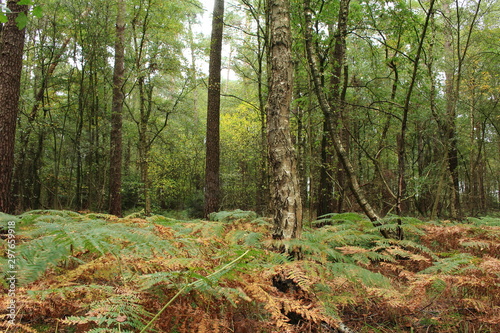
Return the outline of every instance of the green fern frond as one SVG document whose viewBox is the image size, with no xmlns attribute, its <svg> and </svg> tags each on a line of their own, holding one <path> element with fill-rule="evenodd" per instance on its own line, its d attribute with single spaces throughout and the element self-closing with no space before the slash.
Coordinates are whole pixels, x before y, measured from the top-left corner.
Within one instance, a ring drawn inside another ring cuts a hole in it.
<svg viewBox="0 0 500 333">
<path fill-rule="evenodd" d="M 174 223 L 178 222 L 178 221 L 172 218 L 167 217 L 160 215 L 153 215 L 149 217 L 146 217 L 146 221 L 153 223 L 163 224 L 166 223 Z"/>
<path fill-rule="evenodd" d="M 466 219 L 468 222 L 477 226 L 489 226 L 500 227 L 500 218 L 496 217 L 486 216 L 484 217 L 477 218 L 471 217 L 469 217 Z"/>
<path fill-rule="evenodd" d="M 33 282 L 41 276 L 48 268 L 76 257 L 80 253 L 89 252 L 101 256 L 111 253 L 117 257 L 131 253 L 145 257 L 150 256 L 153 252 L 160 253 L 177 254 L 177 249 L 167 240 L 163 239 L 155 234 L 152 226 L 141 228 L 131 225 L 100 220 L 85 220 L 77 222 L 57 219 L 57 223 L 53 218 L 59 216 L 46 216 L 53 222 L 37 222 L 34 230 L 28 233 L 34 239 L 18 246 L 20 271 L 20 282 L 27 283 Z"/>
<path fill-rule="evenodd" d="M 235 229 L 231 231 L 226 234 L 225 239 L 228 243 L 233 245 L 242 244 L 249 247 L 261 247 L 261 241 L 265 236 L 261 233 L 244 230 Z"/>
<path fill-rule="evenodd" d="M 408 251 L 415 254 L 423 254 L 428 256 L 432 259 L 437 260 L 439 259 L 434 253 L 431 249 L 414 241 L 405 239 L 405 240 L 388 239 L 382 238 L 376 241 L 376 246 L 371 249 L 377 252 L 381 252 L 386 249 L 393 249 L 394 247 L 398 247 Z"/>
<path fill-rule="evenodd" d="M 331 224 L 337 224 L 349 222 L 355 222 L 366 221 L 366 217 L 357 213 L 349 212 L 345 212 L 347 213 L 332 213 L 323 215 L 318 218 L 318 220 L 312 225 L 319 223 L 328 221 L 333 222 L 337 222 Z"/>
<path fill-rule="evenodd" d="M 190 221 L 192 222 L 178 223 L 159 223 L 159 224 L 168 226 L 177 233 L 182 236 L 194 236 L 207 238 L 211 238 L 222 237 L 224 233 L 225 228 L 225 224 L 220 222 L 204 221 Z"/>
<path fill-rule="evenodd" d="M 381 274 L 372 272 L 370 270 L 366 269 L 354 264 L 346 263 L 328 263 L 326 266 L 329 270 L 332 275 L 336 277 L 343 277 L 349 280 L 349 281 L 356 282 L 368 287 L 383 288 L 392 288 L 390 280 Z"/>
<path fill-rule="evenodd" d="M 20 222 L 21 219 L 15 216 L 0 212 L 0 228 L 8 229 L 7 228 L 7 223 L 12 221 L 16 223 Z"/>
<path fill-rule="evenodd" d="M 335 247 L 346 246 L 350 245 L 355 246 L 370 247 L 373 243 L 373 242 L 383 238 L 378 234 L 371 234 L 366 232 L 366 231 L 354 229 L 347 226 L 343 226 L 342 228 L 337 228 L 327 227 L 320 230 L 315 231 L 323 240 L 321 241 L 328 243 L 330 246 Z"/>
<path fill-rule="evenodd" d="M 233 307 L 237 307 L 238 303 L 242 300 L 249 302 L 253 301 L 252 300 L 241 288 L 237 288 L 223 287 L 218 286 L 215 290 L 217 293 L 217 295 L 220 295 L 230 302 Z"/>
<path fill-rule="evenodd" d="M 476 240 L 470 240 L 468 241 L 464 241 L 460 242 L 460 245 L 467 248 L 480 249 L 478 250 L 489 249 L 491 245 L 491 244 L 492 243 L 484 241 Z"/>
<path fill-rule="evenodd" d="M 148 312 L 139 304 L 139 296 L 132 293 L 126 293 L 124 294 L 116 294 L 106 299 L 93 302 L 89 307 L 91 310 L 84 316 L 70 316 L 60 321 L 66 324 L 78 324 L 93 323 L 99 326 L 97 331 L 105 329 L 106 331 L 118 329 L 120 332 L 122 329 L 142 329 L 145 325 L 145 321 L 153 316 Z"/>
<path fill-rule="evenodd" d="M 169 287 L 182 282 L 178 280 L 180 280 L 183 273 L 180 271 L 173 271 L 169 272 L 157 272 L 155 273 L 142 275 L 138 277 L 139 282 L 142 290 L 148 290 L 160 285 L 163 286 L 169 286 Z"/>
<path fill-rule="evenodd" d="M 238 210 L 230 211 L 224 211 L 211 213 L 209 216 L 209 220 L 212 221 L 225 222 L 229 222 L 233 220 L 237 220 L 242 219 L 250 221 L 253 220 L 257 218 L 257 214 L 255 212 L 251 211 L 245 211 L 237 209 Z"/>
<path fill-rule="evenodd" d="M 478 258 L 468 253 L 457 253 L 459 254 L 454 254 L 447 258 L 443 258 L 436 262 L 430 267 L 420 272 L 420 273 L 425 274 L 434 274 L 439 273 L 452 275 L 457 274 L 462 274 L 468 271 L 472 270 L 476 270 L 479 268 L 474 264 L 477 262 Z"/>
<path fill-rule="evenodd" d="M 78 218 L 82 218 L 82 215 L 76 212 L 67 210 L 45 210 L 41 209 L 43 210 L 34 210 L 28 211 L 24 213 L 19 216 L 20 218 L 24 218 L 31 215 L 40 216 L 44 215 L 51 216 L 58 216 L 66 218 L 71 218 L 73 219 Z"/>
<path fill-rule="evenodd" d="M 119 219 L 114 215 L 101 213 L 87 213 L 89 214 L 85 214 L 84 217 L 85 219 L 94 220 L 115 220 Z"/>
<path fill-rule="evenodd" d="M 308 258 L 314 259 L 323 262 L 329 261 L 336 262 L 346 262 L 350 261 L 349 259 L 323 239 L 316 233 L 303 232 L 303 239 L 294 239 L 290 241 L 290 246 L 301 249 L 302 253 Z"/>
</svg>

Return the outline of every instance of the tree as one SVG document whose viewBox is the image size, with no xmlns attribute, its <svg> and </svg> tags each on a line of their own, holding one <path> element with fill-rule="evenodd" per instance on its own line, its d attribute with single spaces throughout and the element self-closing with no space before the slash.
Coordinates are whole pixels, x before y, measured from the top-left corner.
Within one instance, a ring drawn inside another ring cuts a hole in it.
<svg viewBox="0 0 500 333">
<path fill-rule="evenodd" d="M 16 0 L 8 0 L 7 5 L 11 12 L 7 14 L 8 20 L 3 26 L 0 38 L 0 135 L 0 211 L 11 212 L 11 189 L 14 160 L 14 152 L 16 127 L 19 108 L 19 103 L 21 79 L 23 50 L 25 37 L 25 28 L 19 29 L 17 21 L 23 14 L 25 18 L 28 9 L 28 5 L 18 5 Z"/>
<path fill-rule="evenodd" d="M 224 0 L 215 0 L 213 14 L 209 69 L 208 94 L 207 119 L 206 144 L 205 192 L 205 201 L 204 214 L 206 218 L 209 214 L 218 210 L 220 203 L 220 177 L 219 173 L 220 167 L 220 97 L 221 75 L 222 48 L 224 9 Z"/>
<path fill-rule="evenodd" d="M 312 42 L 312 10 L 310 6 L 310 1 L 306 0 L 304 4 L 305 31 L 306 50 L 308 61 L 314 86 L 314 90 L 319 102 L 320 107 L 325 117 L 326 130 L 333 145 L 340 161 L 344 167 L 350 188 L 357 202 L 367 216 L 375 226 L 381 226 L 380 218 L 368 201 L 360 187 L 359 182 L 352 164 L 339 134 L 332 125 L 334 113 L 331 105 L 322 89 L 318 67 L 317 55 Z M 382 229 L 381 232 L 385 237 L 388 234 Z"/>
<path fill-rule="evenodd" d="M 345 180 L 343 166 L 339 159 L 336 169 L 336 186 L 334 186 L 333 175 L 332 155 L 334 151 L 331 140 L 332 133 L 328 132 L 334 127 L 338 127 L 341 119 L 347 121 L 345 102 L 345 95 L 346 87 L 344 82 L 347 78 L 347 67 L 345 64 L 346 50 L 347 48 L 346 43 L 350 0 L 341 0 L 339 4 L 338 20 L 336 30 L 333 26 L 333 23 L 329 23 L 329 28 L 330 35 L 334 38 L 333 47 L 330 51 L 331 75 L 329 85 L 330 94 L 329 98 L 332 109 L 336 111 L 339 117 L 334 119 L 328 115 L 324 114 L 324 120 L 321 157 L 322 161 L 320 179 L 320 187 L 318 209 L 318 216 L 332 212 L 332 207 L 338 213 L 342 212 L 343 204 L 345 200 Z M 339 128 L 341 139 L 347 148 L 348 137 L 345 131 Z M 336 187 L 338 193 L 335 197 L 333 193 L 334 187 Z M 327 121 L 333 121 L 333 124 L 326 124 Z"/>
<path fill-rule="evenodd" d="M 293 66 L 291 53 L 292 43 L 290 20 L 290 4 L 288 0 L 269 0 L 268 4 L 270 32 L 270 50 L 268 63 L 269 69 L 269 93 L 266 107 L 267 117 L 267 133 L 269 149 L 269 161 L 271 172 L 271 195 L 274 229 L 272 238 L 287 240 L 300 237 L 302 228 L 302 206 L 297 173 L 297 165 L 290 130 L 290 108 L 292 96 L 293 78 Z"/>
<path fill-rule="evenodd" d="M 124 98 L 123 88 L 124 80 L 124 60 L 125 38 L 125 24 L 124 20 L 125 12 L 125 4 L 124 0 L 117 0 L 117 7 L 116 29 L 115 46 L 115 58 L 113 80 L 113 96 L 111 120 L 110 155 L 109 192 L 109 212 L 117 216 L 121 216 L 122 205 L 121 198 L 122 158 L 122 114 Z"/>
</svg>

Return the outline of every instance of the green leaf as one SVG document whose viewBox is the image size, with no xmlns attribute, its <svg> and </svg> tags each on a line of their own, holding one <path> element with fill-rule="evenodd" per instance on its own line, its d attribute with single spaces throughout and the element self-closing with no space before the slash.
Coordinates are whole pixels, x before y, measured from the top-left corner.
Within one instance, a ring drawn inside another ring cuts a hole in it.
<svg viewBox="0 0 500 333">
<path fill-rule="evenodd" d="M 20 12 L 22 13 L 19 13 L 15 20 L 19 29 L 23 29 L 26 27 L 28 20 L 28 19 L 25 13 L 24 12 Z"/>
<path fill-rule="evenodd" d="M 32 12 L 35 17 L 40 18 L 43 16 L 43 8 L 40 6 L 36 6 L 34 7 Z"/>
<path fill-rule="evenodd" d="M 0 23 L 4 23 L 8 22 L 7 16 L 4 14 L 6 13 L 0 12 Z"/>
<path fill-rule="evenodd" d="M 33 1 L 31 0 L 21 0 L 16 4 L 21 5 L 32 5 L 33 3 Z"/>
</svg>

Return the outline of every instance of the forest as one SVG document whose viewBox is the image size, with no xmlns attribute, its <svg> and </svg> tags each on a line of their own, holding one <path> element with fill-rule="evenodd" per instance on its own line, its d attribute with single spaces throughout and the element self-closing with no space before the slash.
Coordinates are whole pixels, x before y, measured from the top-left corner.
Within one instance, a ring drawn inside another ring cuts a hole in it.
<svg viewBox="0 0 500 333">
<path fill-rule="evenodd" d="M 496 332 L 500 330 L 500 20 L 500 3 L 493 0 L 168 0 L 9 0 L 0 2 L 0 223 L 2 306 L 0 329 L 10 332 Z"/>
</svg>

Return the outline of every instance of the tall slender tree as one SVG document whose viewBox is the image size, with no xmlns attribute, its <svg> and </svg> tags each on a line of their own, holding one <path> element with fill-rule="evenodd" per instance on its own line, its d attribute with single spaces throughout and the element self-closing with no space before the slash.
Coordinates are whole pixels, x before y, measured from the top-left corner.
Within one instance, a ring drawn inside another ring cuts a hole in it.
<svg viewBox="0 0 500 333">
<path fill-rule="evenodd" d="M 11 12 L 7 14 L 8 20 L 3 26 L 0 39 L 0 151 L 0 211 L 11 212 L 11 188 L 14 160 L 15 133 L 17 120 L 19 109 L 20 85 L 21 80 L 23 51 L 25 38 L 25 28 L 20 29 L 17 25 L 16 20 L 19 16 L 26 15 L 28 5 L 18 5 L 16 0 L 8 0 L 7 5 Z"/>
<path fill-rule="evenodd" d="M 366 198 L 364 193 L 361 189 L 356 173 L 339 134 L 332 125 L 334 113 L 331 105 L 322 89 L 316 51 L 313 46 L 312 31 L 312 11 L 309 0 L 304 0 L 305 33 L 306 51 L 312 78 L 315 93 L 318 99 L 319 105 L 325 117 L 325 123 L 327 127 L 327 133 L 330 133 L 330 139 L 343 166 L 347 176 L 350 189 L 359 205 L 367 216 L 375 226 L 381 226 L 380 218 Z M 389 235 L 383 230 L 380 232 L 386 237 Z"/>
<path fill-rule="evenodd" d="M 219 173 L 220 167 L 220 104 L 221 82 L 222 45 L 224 16 L 224 0 L 215 0 L 213 13 L 209 70 L 208 95 L 207 118 L 206 147 L 205 189 L 205 199 L 204 214 L 206 217 L 211 213 L 219 209 L 220 201 L 220 177 Z"/>
<path fill-rule="evenodd" d="M 293 81 L 292 42 L 290 22 L 290 4 L 288 0 L 269 0 L 268 4 L 270 32 L 270 50 L 268 63 L 269 69 L 269 94 L 266 108 L 267 114 L 267 133 L 269 149 L 269 158 L 271 173 L 271 195 L 274 227 L 273 238 L 287 240 L 300 237 L 302 226 L 302 205 L 299 187 L 296 158 L 290 130 L 290 108 L 292 96 Z"/>
<path fill-rule="evenodd" d="M 124 76 L 124 59 L 125 37 L 125 4 L 124 0 L 117 0 L 117 7 L 116 29 L 115 44 L 115 58 L 113 80 L 113 96 L 111 120 L 110 155 L 109 202 L 109 212 L 117 216 L 121 216 L 122 212 L 121 208 L 122 204 L 121 195 L 122 157 L 122 119 L 124 96 L 123 90 Z"/>
</svg>

